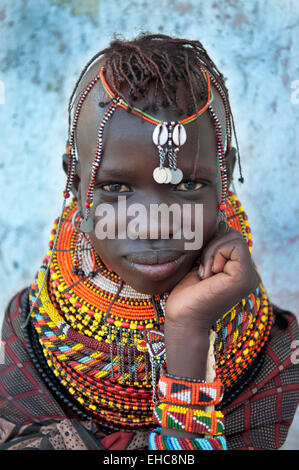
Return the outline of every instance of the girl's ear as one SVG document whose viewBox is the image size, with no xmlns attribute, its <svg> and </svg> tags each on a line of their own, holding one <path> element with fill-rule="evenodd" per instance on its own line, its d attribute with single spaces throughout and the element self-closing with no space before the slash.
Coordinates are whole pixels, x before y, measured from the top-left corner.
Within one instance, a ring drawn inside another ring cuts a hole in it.
<svg viewBox="0 0 299 470">
<path fill-rule="evenodd" d="M 228 189 L 230 186 L 231 182 L 233 178 L 233 174 L 236 161 L 236 150 L 235 148 L 231 148 L 231 149 L 226 151 L 225 156 L 226 165 L 227 171 L 228 185 Z"/>
<path fill-rule="evenodd" d="M 79 202 L 80 202 L 80 165 L 79 161 L 76 161 L 75 170 L 72 187 L 71 189 L 75 199 Z M 68 155 L 64 153 L 62 161 L 63 170 L 67 175 L 68 169 Z"/>
</svg>

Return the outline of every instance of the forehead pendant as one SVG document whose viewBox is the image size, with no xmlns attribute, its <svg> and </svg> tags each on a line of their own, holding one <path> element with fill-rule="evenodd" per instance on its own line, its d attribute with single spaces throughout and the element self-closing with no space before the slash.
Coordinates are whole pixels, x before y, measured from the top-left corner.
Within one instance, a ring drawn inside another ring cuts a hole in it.
<svg viewBox="0 0 299 470">
<path fill-rule="evenodd" d="M 168 184 L 166 183 L 176 184 L 180 183 L 183 177 L 182 171 L 177 166 L 177 154 L 181 146 L 186 142 L 187 136 L 185 129 L 183 125 L 174 121 L 168 122 L 163 121 L 155 126 L 152 136 L 153 142 L 157 147 L 159 155 L 160 163 L 159 167 L 156 167 L 153 172 L 153 177 L 156 182 L 160 184 Z M 168 167 L 164 167 L 165 159 L 168 159 Z"/>
</svg>

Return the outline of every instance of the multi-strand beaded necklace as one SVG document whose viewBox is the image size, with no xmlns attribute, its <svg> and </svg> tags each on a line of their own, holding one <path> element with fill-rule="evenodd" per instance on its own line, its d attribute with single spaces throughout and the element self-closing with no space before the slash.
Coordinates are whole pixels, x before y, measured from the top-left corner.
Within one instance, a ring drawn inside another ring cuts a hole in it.
<svg viewBox="0 0 299 470">
<path fill-rule="evenodd" d="M 159 330 L 165 319 L 165 305 L 168 294 L 152 296 L 139 293 L 123 282 L 117 274 L 109 269 L 93 249 L 87 238 L 75 230 L 72 221 L 77 205 L 73 202 L 64 210 L 56 245 L 52 250 L 58 223 L 57 219 L 52 230 L 48 254 L 30 289 L 31 320 L 49 368 L 63 387 L 67 396 L 100 424 L 109 426 L 113 429 L 128 429 L 147 428 L 152 425 L 152 416 L 155 400 L 155 390 L 161 367 L 166 368 L 167 359 L 165 353 L 163 337 Z M 213 327 L 216 333 L 214 349 L 217 377 L 223 382 L 226 392 L 236 387 L 255 364 L 268 338 L 272 323 L 272 310 L 261 282 L 258 289 L 223 315 Z M 229 191 L 226 203 L 227 223 L 241 232 L 251 251 L 252 237 L 246 213 L 234 194 Z M 79 244 L 81 252 L 80 277 L 74 268 L 77 262 L 76 255 Z M 44 282 L 45 268 L 51 256 L 51 263 L 48 278 Z"/>
</svg>

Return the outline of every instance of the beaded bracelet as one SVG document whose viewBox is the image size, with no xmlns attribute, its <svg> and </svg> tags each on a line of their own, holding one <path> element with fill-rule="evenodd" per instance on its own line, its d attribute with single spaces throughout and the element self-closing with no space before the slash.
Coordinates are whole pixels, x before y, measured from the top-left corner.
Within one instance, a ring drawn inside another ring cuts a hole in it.
<svg viewBox="0 0 299 470">
<path fill-rule="evenodd" d="M 180 430 L 197 434 L 210 434 L 216 436 L 224 433 L 224 417 L 221 411 L 216 411 L 206 412 L 202 410 L 191 408 L 183 407 L 165 403 L 159 403 L 154 407 L 153 418 L 153 423 L 158 424 L 165 428 Z"/>
<path fill-rule="evenodd" d="M 212 437 L 208 439 L 204 438 L 192 438 L 194 439 L 172 437 L 168 436 L 163 436 L 161 433 L 161 428 L 155 428 L 149 435 L 149 449 L 152 450 L 227 450 L 226 439 L 222 436 Z"/>
<path fill-rule="evenodd" d="M 176 377 L 166 372 L 159 378 L 158 389 L 158 398 L 162 401 L 179 404 L 198 405 L 216 405 L 222 400 L 224 389 L 223 385 L 219 379 L 209 383 L 202 381 L 195 381 L 191 379 Z"/>
</svg>

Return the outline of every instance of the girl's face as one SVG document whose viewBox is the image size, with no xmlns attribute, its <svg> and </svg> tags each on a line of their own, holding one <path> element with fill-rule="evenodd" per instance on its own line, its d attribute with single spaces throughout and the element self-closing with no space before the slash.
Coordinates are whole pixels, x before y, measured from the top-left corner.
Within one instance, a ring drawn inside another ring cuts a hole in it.
<svg viewBox="0 0 299 470">
<path fill-rule="evenodd" d="M 94 195 L 94 204 L 91 211 L 95 229 L 88 235 L 91 243 L 104 262 L 128 284 L 138 291 L 147 294 L 159 294 L 170 291 L 190 270 L 200 256 L 201 248 L 187 250 L 185 244 L 193 240 L 175 236 L 177 228 L 170 217 L 169 238 L 163 238 L 163 230 L 166 221 L 151 217 L 150 211 L 153 206 L 165 203 L 168 207 L 175 203 L 176 210 L 183 214 L 183 206 L 191 205 L 191 227 L 192 233 L 202 231 L 203 246 L 215 235 L 217 219 L 217 148 L 214 127 L 206 111 L 199 119 L 200 127 L 196 121 L 186 125 L 187 141 L 178 151 L 177 165 L 183 172 L 183 181 L 177 185 L 156 183 L 153 178 L 153 171 L 159 164 L 158 151 L 152 140 L 153 125 L 118 108 L 110 121 L 106 124 L 104 134 L 104 151 L 96 179 Z M 80 162 L 76 195 L 83 208 L 89 182 L 90 174 L 95 153 L 97 140 L 97 131 L 104 112 L 98 105 L 99 97 L 95 91 L 88 99 L 81 110 L 77 133 L 77 145 Z M 107 237 L 99 236 L 98 225 L 105 215 L 106 228 L 115 227 L 115 237 L 111 234 Z M 180 119 L 167 109 L 161 109 L 155 116 L 166 121 Z M 197 147 L 198 131 L 200 135 L 200 149 L 195 178 L 191 179 Z M 133 239 L 131 224 L 139 215 L 139 238 Z M 194 204 L 203 204 L 203 223 L 199 223 Z M 111 209 L 99 216 L 99 204 L 108 204 Z M 180 87 L 180 99 L 184 99 L 184 88 Z M 119 205 L 119 196 L 123 196 L 123 206 Z M 130 207 L 138 210 L 137 214 L 130 211 Z M 152 230 L 154 226 L 158 232 L 153 236 Z M 142 108 L 143 102 L 139 101 L 136 106 Z M 125 237 L 117 238 L 121 230 Z"/>
</svg>

